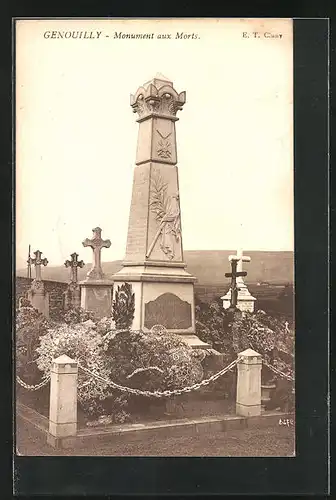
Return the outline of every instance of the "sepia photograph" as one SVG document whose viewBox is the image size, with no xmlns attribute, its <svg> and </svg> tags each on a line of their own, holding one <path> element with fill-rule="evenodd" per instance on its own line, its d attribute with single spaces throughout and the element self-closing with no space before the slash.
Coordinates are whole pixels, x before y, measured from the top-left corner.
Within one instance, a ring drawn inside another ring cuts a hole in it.
<svg viewBox="0 0 336 500">
<path fill-rule="evenodd" d="M 211 457 L 296 457 L 295 421 L 294 190 L 293 20 L 272 18 L 44 19 L 16 19 L 15 24 L 15 288 L 14 351 L 15 361 L 15 451 L 18 456 Z"/>
</svg>

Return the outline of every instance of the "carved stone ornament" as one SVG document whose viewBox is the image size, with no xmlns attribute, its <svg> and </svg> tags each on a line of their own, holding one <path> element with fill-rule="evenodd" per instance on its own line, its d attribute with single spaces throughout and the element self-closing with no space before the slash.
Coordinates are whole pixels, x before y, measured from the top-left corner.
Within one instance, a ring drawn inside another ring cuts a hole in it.
<svg viewBox="0 0 336 500">
<path fill-rule="evenodd" d="M 157 155 L 161 158 L 164 159 L 170 159 L 172 155 L 172 145 L 169 139 L 169 138 L 171 134 L 170 132 L 166 137 L 162 135 L 159 130 L 157 130 L 158 134 L 159 134 L 160 138 L 158 141 Z"/>
<path fill-rule="evenodd" d="M 70 282 L 69 282 L 68 286 L 68 290 L 72 293 L 78 291 L 80 291 L 80 287 L 77 282 L 72 281 Z"/>
<path fill-rule="evenodd" d="M 38 280 L 34 279 L 32 282 L 31 286 L 31 290 L 36 293 L 43 293 L 44 291 L 44 285 L 43 281 Z"/>
<path fill-rule="evenodd" d="M 152 179 L 150 194 L 150 209 L 155 215 L 156 220 L 158 224 L 158 229 L 150 245 L 146 255 L 147 259 L 149 257 L 158 239 L 160 238 L 160 247 L 165 256 L 170 260 L 174 259 L 176 251 L 176 246 L 179 242 L 181 237 L 181 222 L 180 217 L 179 194 L 177 193 L 169 196 L 167 195 L 168 185 L 164 181 L 159 171 Z"/>
<path fill-rule="evenodd" d="M 140 119 L 149 116 L 162 116 L 175 117 L 178 110 L 181 110 L 186 101 L 186 92 L 184 91 L 179 94 L 176 91 L 171 85 L 164 85 L 158 88 L 152 82 L 146 87 L 140 87 L 135 94 L 131 96 L 130 104 L 134 113 L 138 113 Z"/>
</svg>

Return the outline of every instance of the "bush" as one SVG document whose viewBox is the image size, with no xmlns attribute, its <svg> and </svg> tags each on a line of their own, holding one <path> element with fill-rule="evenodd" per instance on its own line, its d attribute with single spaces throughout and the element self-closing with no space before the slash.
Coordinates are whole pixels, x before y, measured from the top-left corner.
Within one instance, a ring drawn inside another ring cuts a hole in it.
<svg viewBox="0 0 336 500">
<path fill-rule="evenodd" d="M 196 307 L 196 321 L 197 333 L 202 340 L 209 342 L 220 352 L 233 357 L 238 353 L 248 348 L 252 348 L 268 359 L 272 359 L 274 354 L 283 355 L 284 360 L 293 359 L 294 345 L 294 330 L 293 325 L 283 319 L 275 318 L 261 311 L 254 313 L 247 312 L 243 314 L 239 311 L 233 313 L 223 309 L 219 302 L 215 302 L 210 304 L 201 304 Z"/>
<path fill-rule="evenodd" d="M 118 286 L 115 297 L 115 299 L 113 302 L 113 310 L 112 317 L 115 323 L 116 329 L 122 329 L 129 330 L 131 327 L 133 321 L 135 308 L 135 296 L 132 292 L 132 287 L 128 282 Z"/>
<path fill-rule="evenodd" d="M 95 314 L 91 311 L 87 311 L 81 308 L 70 308 L 64 313 L 63 317 L 63 321 L 68 324 L 75 324 L 82 323 L 89 320 L 94 321 L 96 320 Z"/>
<path fill-rule="evenodd" d="M 164 332 L 155 332 L 146 333 L 139 331 L 132 331 L 127 333 L 121 332 L 111 340 L 107 351 L 113 362 L 111 369 L 111 378 L 122 385 L 152 392 L 178 389 L 198 383 L 203 377 L 203 371 L 200 359 L 197 352 L 185 344 L 179 336 Z M 149 404 L 157 406 L 164 406 L 167 400 L 166 396 L 159 399 L 143 396 L 129 395 L 128 399 L 130 411 L 137 413 L 143 409 L 147 409 Z"/>
<path fill-rule="evenodd" d="M 20 300 L 20 307 L 16 312 L 16 340 L 15 344 L 16 348 L 16 371 L 18 376 L 27 383 L 31 385 L 35 385 L 41 381 L 41 373 L 38 369 L 36 364 L 37 356 L 36 350 L 39 344 L 41 337 L 46 333 L 50 323 L 38 310 L 32 307 L 28 300 Z"/>
<path fill-rule="evenodd" d="M 287 375 L 293 376 L 294 370 L 294 351 L 295 343 L 293 322 L 289 321 L 284 318 L 277 318 L 262 311 L 242 314 L 240 311 L 233 313 L 224 310 L 219 300 L 209 305 L 199 302 L 196 308 L 196 323 L 197 333 L 201 339 L 210 343 L 215 349 L 224 354 L 225 362 L 229 363 L 235 359 L 238 353 L 250 348 L 258 352 L 270 364 Z M 268 382 L 277 378 L 271 370 L 264 366 L 262 372 L 262 382 Z M 290 400 L 292 383 L 286 383 L 287 390 L 282 387 L 280 400 Z"/>
<path fill-rule="evenodd" d="M 128 333 L 121 332 L 109 341 L 107 352 L 113 361 L 111 368 L 111 373 L 118 382 L 137 387 L 141 386 L 145 390 L 171 390 L 183 387 L 199 381 L 203 374 L 200 362 L 193 349 L 184 343 L 179 336 L 164 332 L 146 333 L 139 331 L 132 331 Z"/>
<path fill-rule="evenodd" d="M 102 378 L 107 378 L 109 374 L 109 368 L 110 362 L 107 357 L 104 348 L 106 347 L 104 339 L 92 321 L 87 321 L 86 323 L 72 324 L 61 324 L 49 329 L 45 335 L 40 339 L 40 345 L 36 350 L 38 354 L 37 364 L 38 368 L 46 374 L 49 374 L 51 368 L 52 360 L 63 354 L 67 355 L 71 358 L 77 360 L 80 365 L 89 370 L 98 373 Z M 90 414 L 95 414 L 101 410 L 101 401 L 105 399 L 109 394 L 110 390 L 108 384 L 94 377 L 92 377 L 79 369 L 78 372 L 78 401 L 84 410 Z"/>
<path fill-rule="evenodd" d="M 211 344 L 213 348 L 222 353 L 226 353 L 230 350 L 232 341 L 228 335 L 232 325 L 232 314 L 223 308 L 220 299 L 209 304 L 202 303 L 200 300 L 196 306 L 196 326 L 197 334 L 202 340 Z"/>
<path fill-rule="evenodd" d="M 115 422 L 124 422 L 130 418 L 129 412 L 136 412 L 144 401 L 147 406 L 149 397 L 133 396 L 129 393 L 113 389 L 105 380 L 111 380 L 121 385 L 150 391 L 180 388 L 200 381 L 203 375 L 202 366 L 195 352 L 178 337 L 167 333 L 146 333 L 111 329 L 111 318 L 104 318 L 96 324 L 90 320 L 79 324 L 62 324 L 49 329 L 41 339 L 40 346 L 36 349 L 38 354 L 37 365 L 47 375 L 50 371 L 52 360 L 63 354 L 77 360 L 81 366 L 101 376 L 105 381 L 93 377 L 79 369 L 78 376 L 78 402 L 87 414 L 94 417 L 106 415 Z"/>
</svg>

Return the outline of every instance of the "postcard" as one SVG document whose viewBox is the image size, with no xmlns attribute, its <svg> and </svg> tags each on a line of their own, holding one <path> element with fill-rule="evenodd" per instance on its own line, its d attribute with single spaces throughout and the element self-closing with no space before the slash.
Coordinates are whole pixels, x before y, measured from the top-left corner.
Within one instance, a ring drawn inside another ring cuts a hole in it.
<svg viewBox="0 0 336 500">
<path fill-rule="evenodd" d="M 250 457 L 295 457 L 294 174 L 293 129 L 293 19 L 186 18 L 160 19 L 54 19 L 16 19 L 15 24 L 16 324 L 16 452 L 17 456 Z"/>
</svg>

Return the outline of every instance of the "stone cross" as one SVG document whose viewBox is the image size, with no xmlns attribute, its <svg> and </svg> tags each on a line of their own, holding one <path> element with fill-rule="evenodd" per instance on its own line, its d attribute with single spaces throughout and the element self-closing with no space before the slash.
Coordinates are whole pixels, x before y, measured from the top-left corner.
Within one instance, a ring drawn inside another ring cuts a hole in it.
<svg viewBox="0 0 336 500">
<path fill-rule="evenodd" d="M 243 255 L 243 251 L 240 247 L 237 251 L 235 256 L 230 255 L 229 258 L 230 262 L 233 259 L 237 260 L 237 270 L 238 272 L 242 272 L 243 270 L 243 262 L 250 262 L 251 260 L 251 258 Z M 238 276 L 237 279 L 237 283 L 243 283 L 243 278 L 240 276 Z"/>
<path fill-rule="evenodd" d="M 29 265 L 35 265 L 35 270 L 36 274 L 35 281 L 42 281 L 41 276 L 41 265 L 47 266 L 48 262 L 49 261 L 45 258 L 41 259 L 42 253 L 42 252 L 38 250 L 34 252 L 35 257 L 34 259 L 30 257 L 29 257 L 28 261 L 27 261 Z"/>
<path fill-rule="evenodd" d="M 231 293 L 230 306 L 229 310 L 236 310 L 237 308 L 238 295 L 237 278 L 242 277 L 247 275 L 247 272 L 239 271 L 237 271 L 237 269 L 238 263 L 240 259 L 238 255 L 234 256 L 230 256 L 229 258 L 231 265 L 231 273 L 225 273 L 225 277 L 231 278 Z"/>
<path fill-rule="evenodd" d="M 92 230 L 93 234 L 93 238 L 91 240 L 87 238 L 82 242 L 84 247 L 91 247 L 93 251 L 93 258 L 92 269 L 88 272 L 87 277 L 94 279 L 103 279 L 104 277 L 101 265 L 101 251 L 103 247 L 108 248 L 112 245 L 110 239 L 104 240 L 101 237 L 102 228 L 97 227 Z"/>
<path fill-rule="evenodd" d="M 70 260 L 66 260 L 64 264 L 66 268 L 70 267 L 71 269 L 71 283 L 77 283 L 78 279 L 78 267 L 81 268 L 85 265 L 84 264 L 83 260 L 78 261 L 78 256 L 79 256 L 76 252 L 72 254 L 71 255 L 71 262 Z"/>
</svg>

